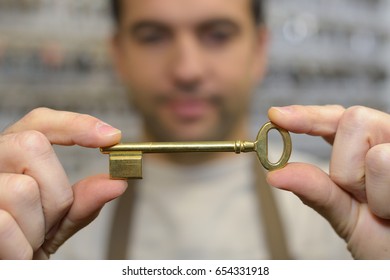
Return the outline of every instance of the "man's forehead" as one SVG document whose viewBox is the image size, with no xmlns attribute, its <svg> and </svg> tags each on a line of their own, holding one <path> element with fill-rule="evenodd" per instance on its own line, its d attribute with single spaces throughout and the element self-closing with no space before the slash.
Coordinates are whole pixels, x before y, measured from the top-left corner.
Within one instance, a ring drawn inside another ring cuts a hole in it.
<svg viewBox="0 0 390 280">
<path fill-rule="evenodd" d="M 122 11 L 121 10 L 122 16 L 126 24 L 132 23 L 145 20 L 150 21 L 157 21 L 173 25 L 195 25 L 214 18 L 227 18 L 239 20 L 246 20 L 250 19 L 250 0 L 141 0 L 123 0 Z"/>
</svg>

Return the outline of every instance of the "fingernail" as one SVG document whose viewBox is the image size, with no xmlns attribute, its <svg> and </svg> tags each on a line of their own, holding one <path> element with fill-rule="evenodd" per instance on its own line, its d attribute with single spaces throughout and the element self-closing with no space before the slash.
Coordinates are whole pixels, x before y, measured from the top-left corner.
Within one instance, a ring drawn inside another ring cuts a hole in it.
<svg viewBox="0 0 390 280">
<path fill-rule="evenodd" d="M 104 136 L 113 136 L 119 134 L 121 134 L 121 131 L 115 128 L 108 124 L 103 122 L 99 122 L 98 124 L 97 122 L 96 128 L 99 133 Z"/>
</svg>

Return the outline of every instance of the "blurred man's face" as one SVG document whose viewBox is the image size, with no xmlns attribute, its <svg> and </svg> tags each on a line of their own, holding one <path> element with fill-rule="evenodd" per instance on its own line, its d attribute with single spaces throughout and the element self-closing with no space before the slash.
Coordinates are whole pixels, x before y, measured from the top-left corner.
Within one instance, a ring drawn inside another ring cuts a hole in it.
<svg viewBox="0 0 390 280">
<path fill-rule="evenodd" d="M 122 78 L 128 87 L 134 103 L 144 118 L 146 135 L 150 140 L 159 141 L 222 140 L 240 134 L 240 129 L 247 120 L 251 94 L 262 75 L 265 62 L 265 31 L 256 26 L 251 12 L 249 0 L 123 0 L 122 17 L 114 47 L 115 60 Z"/>
</svg>

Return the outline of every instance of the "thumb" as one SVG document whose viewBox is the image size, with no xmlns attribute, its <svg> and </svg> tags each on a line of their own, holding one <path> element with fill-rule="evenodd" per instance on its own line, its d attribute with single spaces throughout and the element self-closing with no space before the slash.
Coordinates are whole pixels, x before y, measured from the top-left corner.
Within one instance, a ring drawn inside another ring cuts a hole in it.
<svg viewBox="0 0 390 280">
<path fill-rule="evenodd" d="M 49 239 L 44 242 L 43 249 L 48 256 L 55 253 L 60 246 L 75 233 L 86 226 L 96 218 L 104 205 L 108 202 L 116 198 L 124 193 L 127 187 L 127 182 L 120 180 L 110 180 L 107 175 L 98 175 L 84 179 L 73 186 L 74 197 L 74 201 L 69 211 L 57 228 L 57 229 L 53 236 L 49 235 Z"/>
<path fill-rule="evenodd" d="M 315 210 L 330 222 L 335 231 L 345 240 L 349 240 L 352 233 L 358 217 L 358 211 L 357 202 L 351 198 L 351 196 L 339 187 L 330 179 L 329 175 L 324 172 L 319 168 L 309 164 L 299 163 L 290 163 L 285 168 L 267 173 L 267 180 L 269 184 L 277 188 L 292 192 L 300 198 L 302 202 Z"/>
</svg>

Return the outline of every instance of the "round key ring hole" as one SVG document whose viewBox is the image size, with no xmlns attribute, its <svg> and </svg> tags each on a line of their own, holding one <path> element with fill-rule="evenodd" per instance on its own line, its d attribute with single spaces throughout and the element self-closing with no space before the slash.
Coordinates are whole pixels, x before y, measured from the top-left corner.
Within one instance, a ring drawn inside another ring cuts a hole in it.
<svg viewBox="0 0 390 280">
<path fill-rule="evenodd" d="M 288 131 L 270 122 L 264 124 L 260 130 L 257 137 L 256 144 L 256 151 L 259 159 L 264 168 L 271 171 L 282 168 L 287 164 L 291 155 L 292 148 L 292 144 L 290 135 Z M 270 162 L 268 155 L 268 134 L 271 129 L 278 131 L 282 138 L 283 142 L 283 150 L 280 159 L 276 163 Z"/>
</svg>

